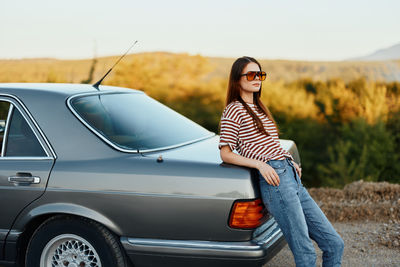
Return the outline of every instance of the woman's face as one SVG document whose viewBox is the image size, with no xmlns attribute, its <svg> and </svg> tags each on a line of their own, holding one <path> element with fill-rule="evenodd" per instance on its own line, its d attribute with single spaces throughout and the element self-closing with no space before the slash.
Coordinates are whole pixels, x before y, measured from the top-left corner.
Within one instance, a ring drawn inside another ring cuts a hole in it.
<svg viewBox="0 0 400 267">
<path fill-rule="evenodd" d="M 258 75 L 257 75 L 253 81 L 247 81 L 247 80 L 246 76 L 242 76 L 240 80 L 240 84 L 241 88 L 244 92 L 245 93 L 250 93 L 257 92 L 260 90 L 261 86 L 261 82 Z M 242 74 L 245 74 L 250 71 L 261 71 L 259 67 L 256 63 L 252 62 L 248 63 L 244 69 L 243 68 Z"/>
</svg>

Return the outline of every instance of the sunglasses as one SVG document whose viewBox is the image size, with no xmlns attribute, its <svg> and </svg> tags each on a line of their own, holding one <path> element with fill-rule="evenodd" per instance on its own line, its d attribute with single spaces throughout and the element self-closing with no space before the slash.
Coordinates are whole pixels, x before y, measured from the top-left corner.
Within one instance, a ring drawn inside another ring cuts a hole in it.
<svg viewBox="0 0 400 267">
<path fill-rule="evenodd" d="M 260 81 L 264 81 L 265 80 L 267 75 L 266 72 L 262 71 L 250 71 L 246 73 L 241 75 L 242 76 L 246 76 L 248 82 L 249 81 L 253 81 L 256 77 L 257 76 L 259 77 Z"/>
</svg>

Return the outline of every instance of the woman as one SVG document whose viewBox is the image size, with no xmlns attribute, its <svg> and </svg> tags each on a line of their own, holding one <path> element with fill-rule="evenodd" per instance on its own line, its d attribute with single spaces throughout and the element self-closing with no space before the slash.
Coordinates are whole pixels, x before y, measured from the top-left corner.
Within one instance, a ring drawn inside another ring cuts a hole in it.
<svg viewBox="0 0 400 267">
<path fill-rule="evenodd" d="M 266 77 L 266 73 L 261 70 L 261 65 L 252 57 L 241 57 L 234 62 L 231 70 L 227 94 L 226 106 L 221 119 L 220 141 L 219 146 L 222 160 L 227 163 L 258 169 L 261 193 L 264 204 L 274 217 L 281 229 L 293 254 L 297 266 L 316 266 L 316 255 L 311 239 L 315 240 L 323 252 L 323 266 L 340 266 L 344 245 L 342 240 L 318 206 L 310 196 L 301 183 L 301 169 L 293 160 L 292 156 L 280 146 L 276 123 L 268 109 L 260 100 L 262 82 Z M 239 154 L 233 152 L 235 149 Z"/>
</svg>

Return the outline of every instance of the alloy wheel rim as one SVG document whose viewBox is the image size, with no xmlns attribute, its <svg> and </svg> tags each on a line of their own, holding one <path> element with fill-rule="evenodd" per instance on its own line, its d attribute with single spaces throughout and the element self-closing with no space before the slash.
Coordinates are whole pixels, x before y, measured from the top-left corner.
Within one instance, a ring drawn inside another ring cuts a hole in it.
<svg viewBox="0 0 400 267">
<path fill-rule="evenodd" d="M 101 263 L 100 258 L 97 252 L 93 246 L 88 241 L 81 237 L 73 234 L 64 234 L 55 237 L 49 241 L 43 250 L 41 255 L 40 262 L 40 266 L 45 267 L 102 267 Z"/>
</svg>

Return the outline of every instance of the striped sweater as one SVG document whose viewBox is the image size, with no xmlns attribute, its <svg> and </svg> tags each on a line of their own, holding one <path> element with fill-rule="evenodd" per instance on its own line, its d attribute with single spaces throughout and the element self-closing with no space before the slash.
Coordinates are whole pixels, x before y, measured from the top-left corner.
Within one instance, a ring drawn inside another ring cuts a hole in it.
<svg viewBox="0 0 400 267">
<path fill-rule="evenodd" d="M 261 120 L 266 130 L 270 135 L 268 136 L 260 132 L 252 119 L 250 115 L 239 101 L 235 101 L 227 105 L 222 115 L 221 122 L 219 148 L 228 145 L 232 151 L 236 150 L 241 156 L 266 162 L 270 160 L 283 160 L 285 157 L 293 159 L 291 155 L 280 145 L 278 133 L 273 121 L 268 118 L 261 110 L 259 111 L 255 104 L 247 104 Z"/>
</svg>

